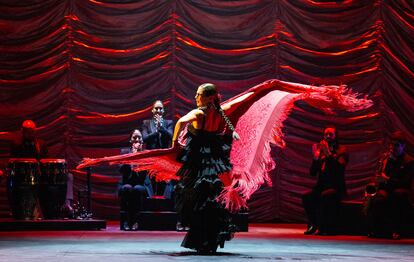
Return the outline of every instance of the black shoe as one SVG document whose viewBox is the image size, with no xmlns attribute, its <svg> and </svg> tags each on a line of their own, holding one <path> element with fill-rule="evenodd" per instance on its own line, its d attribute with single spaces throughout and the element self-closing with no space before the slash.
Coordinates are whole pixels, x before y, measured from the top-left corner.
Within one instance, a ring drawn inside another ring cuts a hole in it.
<svg viewBox="0 0 414 262">
<path fill-rule="evenodd" d="M 222 242 L 221 240 L 219 244 L 220 248 L 224 248 L 224 240 Z"/>
<path fill-rule="evenodd" d="M 183 232 L 181 231 L 185 231 L 185 229 L 183 225 L 179 222 L 177 222 L 176 227 L 176 231 Z"/>
<path fill-rule="evenodd" d="M 317 233 L 317 227 L 315 226 L 309 226 L 308 228 L 304 233 L 304 235 L 310 235 L 315 234 L 316 231 Z"/>
<path fill-rule="evenodd" d="M 137 231 L 139 228 L 138 222 L 136 222 L 132 225 L 131 230 L 133 231 Z"/>
<path fill-rule="evenodd" d="M 131 230 L 130 229 L 128 222 L 124 222 L 122 225 L 121 231 L 122 230 L 127 231 Z"/>
</svg>

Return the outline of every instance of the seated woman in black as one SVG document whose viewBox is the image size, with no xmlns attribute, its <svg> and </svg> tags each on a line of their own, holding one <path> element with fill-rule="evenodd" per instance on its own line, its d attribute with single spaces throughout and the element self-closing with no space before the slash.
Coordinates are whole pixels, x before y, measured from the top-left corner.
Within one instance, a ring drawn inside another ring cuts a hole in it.
<svg viewBox="0 0 414 262">
<path fill-rule="evenodd" d="M 153 192 L 150 180 L 146 171 L 135 172 L 130 165 L 122 165 L 119 170 L 122 175 L 122 179 L 118 190 L 118 194 L 120 198 L 121 206 L 121 230 L 138 230 L 138 216 L 142 206 L 143 198 L 152 196 Z M 134 130 L 130 137 L 131 146 L 129 148 L 121 149 L 121 154 L 134 153 L 142 150 L 142 144 L 143 144 L 141 132 L 138 130 Z"/>
</svg>

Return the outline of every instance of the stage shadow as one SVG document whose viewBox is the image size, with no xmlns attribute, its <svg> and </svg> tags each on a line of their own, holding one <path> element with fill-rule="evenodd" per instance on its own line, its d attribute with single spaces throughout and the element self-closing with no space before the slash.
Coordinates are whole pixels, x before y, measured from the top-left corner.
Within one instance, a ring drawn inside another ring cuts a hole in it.
<svg viewBox="0 0 414 262">
<path fill-rule="evenodd" d="M 237 257 L 242 256 L 241 254 L 225 252 L 218 252 L 206 254 L 200 254 L 195 251 L 182 251 L 184 252 L 169 253 L 168 256 L 180 257 L 181 256 L 226 256 Z"/>
</svg>

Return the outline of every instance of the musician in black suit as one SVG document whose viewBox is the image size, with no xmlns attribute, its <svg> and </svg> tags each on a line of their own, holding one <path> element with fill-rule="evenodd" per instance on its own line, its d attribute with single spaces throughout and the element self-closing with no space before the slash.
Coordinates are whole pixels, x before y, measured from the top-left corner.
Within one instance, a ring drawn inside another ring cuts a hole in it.
<svg viewBox="0 0 414 262">
<path fill-rule="evenodd" d="M 344 146 L 339 145 L 336 128 L 329 127 L 324 130 L 324 138 L 318 143 L 313 145 L 312 151 L 313 153 L 313 160 L 310 169 L 310 176 L 317 176 L 317 182 L 313 189 L 303 195 L 302 198 L 304 209 L 308 219 L 308 229 L 303 233 L 307 234 L 317 234 L 324 235 L 335 234 L 337 217 L 339 212 L 340 201 L 346 194 L 345 178 L 344 177 L 345 167 L 348 162 L 348 155 Z"/>
<path fill-rule="evenodd" d="M 148 176 L 148 171 L 143 171 L 135 172 L 131 166 L 132 165 L 121 165 L 119 171 L 122 175 L 122 179 L 119 186 L 118 193 L 121 204 L 121 215 L 126 217 L 121 217 L 122 222 L 121 227 L 122 230 L 138 230 L 138 215 L 142 205 L 143 198 L 153 196 L 153 192 L 151 182 Z M 121 154 L 135 153 L 142 150 L 143 142 L 141 132 L 136 129 L 130 134 L 130 147 L 121 149 Z"/>
<path fill-rule="evenodd" d="M 173 120 L 164 119 L 164 115 L 165 111 L 162 101 L 158 100 L 154 102 L 152 110 L 153 118 L 151 119 L 144 120 L 142 126 L 142 133 L 145 149 L 154 149 L 169 148 L 171 145 L 173 130 Z M 171 181 L 166 183 L 163 195 L 165 198 L 170 199 L 172 195 L 174 185 Z M 161 184 L 157 183 L 156 186 Z"/>
<path fill-rule="evenodd" d="M 152 110 L 153 118 L 151 119 L 144 120 L 142 126 L 142 130 L 143 140 L 145 145 L 145 149 L 152 149 L 167 148 L 171 146 L 172 135 L 173 131 L 173 120 L 164 119 L 163 114 L 164 116 L 164 107 L 162 101 L 158 100 L 154 102 Z"/>
<path fill-rule="evenodd" d="M 389 149 L 380 159 L 380 165 L 377 176 L 377 187 L 375 192 L 369 196 L 367 208 L 367 214 L 370 237 L 390 237 L 394 239 L 399 239 L 404 230 L 408 224 L 409 213 L 411 208 L 412 189 L 412 185 L 414 173 L 414 159 L 409 156 L 405 153 L 406 139 L 404 135 L 401 131 L 397 131 L 392 134 Z"/>
</svg>

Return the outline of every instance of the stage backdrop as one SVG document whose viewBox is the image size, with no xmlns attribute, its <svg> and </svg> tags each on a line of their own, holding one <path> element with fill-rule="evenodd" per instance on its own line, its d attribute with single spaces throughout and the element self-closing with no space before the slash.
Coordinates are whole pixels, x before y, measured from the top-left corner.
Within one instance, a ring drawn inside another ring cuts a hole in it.
<svg viewBox="0 0 414 262">
<path fill-rule="evenodd" d="M 66 158 L 72 167 L 83 157 L 100 157 L 119 153 L 119 147 L 127 146 L 129 131 L 139 127 L 142 120 L 151 116 L 150 108 L 155 99 L 165 100 L 168 117 L 176 119 L 194 106 L 193 99 L 197 85 L 206 82 L 216 83 L 225 99 L 235 95 L 258 83 L 273 78 L 307 84 L 348 84 L 353 90 L 366 94 L 375 101 L 375 106 L 368 110 L 351 114 L 342 112 L 335 116 L 328 116 L 302 103 L 297 104 L 285 127 L 287 146 L 285 150 L 274 149 L 274 156 L 278 164 L 272 175 L 274 187 L 264 187 L 253 196 L 249 204 L 251 221 L 304 221 L 300 195 L 315 183 L 315 179 L 308 176 L 312 144 L 320 140 L 323 128 L 327 125 L 337 125 L 340 134 L 339 141 L 349 147 L 350 161 L 346 173 L 349 199 L 362 199 L 365 185 L 374 172 L 378 155 L 385 147 L 389 133 L 397 128 L 407 132 L 410 142 L 408 150 L 412 153 L 414 123 L 413 118 L 414 92 L 414 1 L 392 0 L 326 1 L 282 0 L 221 1 L 207 0 L 162 0 L 146 1 L 124 0 L 51 0 L 23 1 L 0 0 L 0 131 L 3 137 L 0 146 L 3 162 L 7 160 L 8 152 L 7 135 L 19 129 L 22 119 L 33 119 L 40 128 L 38 133 L 48 144 L 51 157 Z M 93 211 L 96 216 L 117 218 L 119 210 L 116 191 L 119 175 L 115 168 L 96 168 L 93 177 Z M 75 191 L 85 188 L 85 173 L 73 171 L 75 178 Z M 3 179 L 1 193 L 1 216 L 8 216 L 7 199 Z"/>
</svg>

